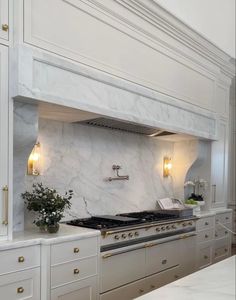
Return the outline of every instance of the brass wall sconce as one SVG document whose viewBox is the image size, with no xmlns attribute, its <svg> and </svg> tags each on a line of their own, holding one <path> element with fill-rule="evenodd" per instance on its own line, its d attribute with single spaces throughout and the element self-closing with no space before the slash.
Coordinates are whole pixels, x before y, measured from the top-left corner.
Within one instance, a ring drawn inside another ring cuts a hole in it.
<svg viewBox="0 0 236 300">
<path fill-rule="evenodd" d="M 36 176 L 40 175 L 40 170 L 39 166 L 40 160 L 40 144 L 38 141 L 34 146 L 32 151 L 28 159 L 27 170 L 27 175 L 31 175 Z"/>
<path fill-rule="evenodd" d="M 172 164 L 171 159 L 170 157 L 164 157 L 163 162 L 163 177 L 167 177 L 171 175 Z"/>
</svg>

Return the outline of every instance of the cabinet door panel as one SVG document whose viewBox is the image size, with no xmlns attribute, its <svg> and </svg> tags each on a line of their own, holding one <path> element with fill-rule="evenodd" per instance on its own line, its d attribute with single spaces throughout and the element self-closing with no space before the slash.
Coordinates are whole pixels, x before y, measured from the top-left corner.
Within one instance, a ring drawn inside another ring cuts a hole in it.
<svg viewBox="0 0 236 300">
<path fill-rule="evenodd" d="M 12 273 L 8 275 L 1 276 L 0 285 L 0 299 L 9 300 L 40 300 L 40 268 L 36 268 L 30 270 Z"/>
<path fill-rule="evenodd" d="M 227 163 L 228 159 L 227 130 L 227 125 L 222 121 L 219 122 L 218 130 L 219 140 L 212 142 L 212 153 L 211 151 L 212 158 L 211 165 L 212 163 L 211 170 L 212 196 L 212 207 L 218 207 L 225 206 L 227 195 L 226 189 L 227 183 Z"/>
<path fill-rule="evenodd" d="M 97 299 L 97 279 L 96 277 L 92 277 L 75 283 L 65 285 L 61 287 L 52 290 L 51 295 L 51 300 L 93 300 Z"/>
<path fill-rule="evenodd" d="M 0 240 L 6 238 L 7 234 L 7 224 L 2 223 L 8 220 L 7 211 L 7 194 L 6 196 L 7 191 L 4 191 L 4 187 L 8 185 L 8 48 L 0 45 Z"/>
<path fill-rule="evenodd" d="M 3 40 L 8 40 L 8 30 L 4 30 L 3 26 L 6 25 L 10 24 L 9 23 L 8 9 L 9 1 L 7 0 L 0 0 L 0 38 L 5 39 Z"/>
</svg>

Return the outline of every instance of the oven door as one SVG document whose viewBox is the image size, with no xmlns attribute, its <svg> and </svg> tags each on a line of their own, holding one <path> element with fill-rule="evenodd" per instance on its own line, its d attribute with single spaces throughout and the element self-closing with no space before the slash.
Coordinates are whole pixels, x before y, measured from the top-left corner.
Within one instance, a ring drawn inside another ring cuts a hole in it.
<svg viewBox="0 0 236 300">
<path fill-rule="evenodd" d="M 101 268 L 100 273 L 100 294 L 110 290 L 126 284 L 137 280 L 141 278 L 145 277 L 145 243 L 135 245 L 104 252 L 101 253 L 100 268 Z"/>
</svg>

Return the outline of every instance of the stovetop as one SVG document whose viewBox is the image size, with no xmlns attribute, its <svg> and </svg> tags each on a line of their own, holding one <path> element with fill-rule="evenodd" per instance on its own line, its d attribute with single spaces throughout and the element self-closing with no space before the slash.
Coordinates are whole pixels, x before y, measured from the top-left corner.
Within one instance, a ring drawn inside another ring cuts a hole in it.
<svg viewBox="0 0 236 300">
<path fill-rule="evenodd" d="M 180 219 L 179 214 L 165 212 L 158 210 L 152 210 L 150 211 L 146 211 L 126 213 L 121 214 L 113 216 L 114 215 L 109 215 L 93 216 L 90 218 L 78 219 L 67 222 L 68 225 L 71 225 L 84 227 L 102 230 L 105 230 L 114 228 L 127 227 L 140 224 L 154 222 L 160 222 L 168 220 L 175 220 Z"/>
</svg>

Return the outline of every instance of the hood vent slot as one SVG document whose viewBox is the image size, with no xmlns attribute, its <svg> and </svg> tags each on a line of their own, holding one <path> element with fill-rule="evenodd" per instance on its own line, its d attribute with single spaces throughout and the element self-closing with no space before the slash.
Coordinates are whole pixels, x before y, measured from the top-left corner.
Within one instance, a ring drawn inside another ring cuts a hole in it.
<svg viewBox="0 0 236 300">
<path fill-rule="evenodd" d="M 161 130 L 161 129 L 151 127 L 142 125 L 136 123 L 132 123 L 124 121 L 120 121 L 118 120 L 100 117 L 100 118 L 91 119 L 78 122 L 80 124 L 82 124 L 92 126 L 114 130 L 118 130 L 120 131 L 138 134 L 153 137 L 170 135 L 174 134 L 174 133 Z"/>
</svg>

